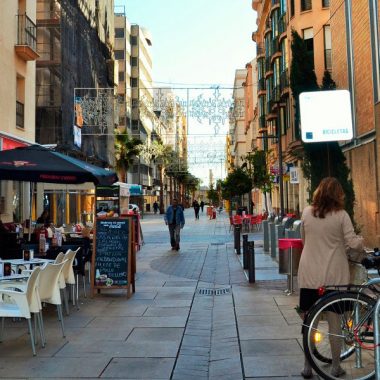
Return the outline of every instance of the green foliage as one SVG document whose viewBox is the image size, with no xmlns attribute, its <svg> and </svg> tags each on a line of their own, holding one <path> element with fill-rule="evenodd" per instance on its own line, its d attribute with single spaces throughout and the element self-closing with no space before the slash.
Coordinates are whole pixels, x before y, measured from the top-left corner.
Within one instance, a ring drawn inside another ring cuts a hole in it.
<svg viewBox="0 0 380 380">
<path fill-rule="evenodd" d="M 129 168 L 132 164 L 134 159 L 139 153 L 139 147 L 142 143 L 141 140 L 134 138 L 130 138 L 126 132 L 122 133 L 116 129 L 115 132 L 115 166 L 116 170 L 120 172 L 122 181 L 126 182 L 126 174 Z"/>
<path fill-rule="evenodd" d="M 209 200 L 211 204 L 215 205 L 219 203 L 219 195 L 218 191 L 214 189 L 212 184 L 211 183 L 210 188 L 207 192 L 207 197 Z"/>
<path fill-rule="evenodd" d="M 303 143 L 304 152 L 302 168 L 305 179 L 309 181 L 309 201 L 311 201 L 313 193 L 322 179 L 328 176 L 336 177 L 341 183 L 346 195 L 346 202 L 345 207 L 354 223 L 354 208 L 355 196 L 352 181 L 349 177 L 350 171 L 346 163 L 346 159 L 338 142 L 328 142 L 326 143 Z M 305 43 L 296 31 L 292 30 L 292 42 L 291 46 L 293 59 L 292 59 L 290 79 L 290 84 L 296 104 L 296 124 L 298 127 L 299 115 L 299 104 L 298 100 L 300 93 L 307 91 L 317 91 L 319 88 L 315 74 L 313 69 L 313 65 L 307 52 Z M 337 86 L 331 77 L 330 72 L 325 70 L 321 88 L 323 90 L 334 90 Z"/>
<path fill-rule="evenodd" d="M 223 199 L 230 199 L 234 196 L 240 196 L 247 193 L 251 191 L 252 183 L 251 179 L 246 171 L 241 168 L 237 168 L 230 173 L 222 183 L 222 195 Z"/>
<path fill-rule="evenodd" d="M 322 81 L 322 87 L 320 87 L 324 90 L 335 90 L 336 88 L 336 84 L 334 80 L 333 80 L 329 71 L 325 69 L 324 74 Z"/>
</svg>

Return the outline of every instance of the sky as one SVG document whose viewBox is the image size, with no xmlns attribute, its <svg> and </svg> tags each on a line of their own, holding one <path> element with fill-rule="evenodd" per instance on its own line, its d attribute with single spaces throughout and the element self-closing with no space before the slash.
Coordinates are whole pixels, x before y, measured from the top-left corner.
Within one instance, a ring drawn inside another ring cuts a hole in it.
<svg viewBox="0 0 380 380">
<path fill-rule="evenodd" d="M 185 87 L 190 89 L 191 95 L 195 97 L 200 95 L 200 91 L 195 92 L 194 87 L 233 87 L 235 69 L 245 68 L 246 63 L 250 62 L 255 56 L 255 45 L 251 38 L 252 32 L 256 30 L 256 15 L 251 6 L 252 0 L 115 0 L 115 6 L 124 6 L 126 15 L 130 23 L 135 23 L 148 28 L 152 36 L 153 81 L 155 86 Z M 202 129 L 202 134 L 209 135 L 210 142 L 215 142 L 213 152 L 208 155 L 215 158 L 218 150 L 223 149 L 220 139 L 224 140 L 228 125 L 224 125 L 217 128 L 211 123 L 203 122 L 203 124 L 189 120 L 189 146 L 193 143 L 203 145 L 204 139 L 198 141 L 190 135 L 196 136 Z M 224 175 L 221 165 L 210 164 L 208 168 L 202 161 L 202 167 L 189 157 L 190 171 L 208 185 L 208 177 L 209 167 L 213 170 L 215 178 L 219 178 Z M 214 90 L 205 89 L 201 97 L 208 99 L 213 97 Z M 231 92 L 223 89 L 222 96 L 229 97 Z"/>
</svg>

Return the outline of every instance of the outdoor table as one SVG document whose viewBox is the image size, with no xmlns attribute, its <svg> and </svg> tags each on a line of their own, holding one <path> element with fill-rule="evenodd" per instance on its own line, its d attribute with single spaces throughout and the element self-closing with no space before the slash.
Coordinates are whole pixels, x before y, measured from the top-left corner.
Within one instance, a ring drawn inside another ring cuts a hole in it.
<svg viewBox="0 0 380 380">
<path fill-rule="evenodd" d="M 5 276 L 0 276 L 0 282 L 3 281 L 19 281 L 24 280 L 29 278 L 29 276 L 25 274 L 11 274 L 13 275 Z"/>
</svg>

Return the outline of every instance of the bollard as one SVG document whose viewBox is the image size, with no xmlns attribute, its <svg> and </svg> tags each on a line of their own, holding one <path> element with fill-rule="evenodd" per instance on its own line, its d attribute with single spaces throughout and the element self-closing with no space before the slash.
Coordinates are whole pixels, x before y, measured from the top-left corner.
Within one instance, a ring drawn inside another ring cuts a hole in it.
<svg viewBox="0 0 380 380">
<path fill-rule="evenodd" d="M 248 269 L 248 234 L 244 234 L 242 235 L 243 239 L 243 269 Z"/>
<path fill-rule="evenodd" d="M 240 234 L 241 226 L 239 225 L 235 225 L 234 230 L 234 245 L 236 254 L 240 255 L 241 254 L 240 243 Z"/>
<path fill-rule="evenodd" d="M 251 242 L 247 242 L 247 246 L 248 255 L 247 253 L 248 259 L 248 275 L 249 283 L 255 283 L 255 260 L 254 245 L 254 241 L 249 241 Z"/>
<path fill-rule="evenodd" d="M 277 242 L 276 238 L 275 227 L 276 225 L 273 223 L 269 223 L 270 241 L 270 249 L 271 257 L 274 258 L 276 257 L 276 242 Z"/>
<path fill-rule="evenodd" d="M 264 242 L 264 247 L 263 245 L 264 252 L 269 252 L 269 224 L 268 220 L 263 220 L 265 221 L 262 221 L 263 228 Z"/>
</svg>

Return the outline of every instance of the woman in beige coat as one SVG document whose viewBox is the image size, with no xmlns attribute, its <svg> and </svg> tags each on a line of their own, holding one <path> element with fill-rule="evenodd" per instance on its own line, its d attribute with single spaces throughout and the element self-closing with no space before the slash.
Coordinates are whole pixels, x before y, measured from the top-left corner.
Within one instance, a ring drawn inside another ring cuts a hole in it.
<svg viewBox="0 0 380 380">
<path fill-rule="evenodd" d="M 298 273 L 298 283 L 300 290 L 300 310 L 305 314 L 319 298 L 318 288 L 329 285 L 347 285 L 350 279 L 348 258 L 347 254 L 349 248 L 358 251 L 364 251 L 363 238 L 355 234 L 353 226 L 349 216 L 344 209 L 344 203 L 345 195 L 342 187 L 336 178 L 328 177 L 323 179 L 314 193 L 312 205 L 305 208 L 302 215 L 302 222 L 301 233 L 304 246 L 301 257 Z M 344 371 L 340 365 L 340 354 L 341 348 L 339 339 L 333 338 L 334 334 L 339 336 L 340 328 L 338 315 L 332 312 L 327 312 L 327 318 L 329 323 L 332 360 L 332 366 L 331 371 L 332 375 L 338 377 L 343 375 Z M 311 367 L 305 357 L 305 367 L 301 373 L 304 378 L 312 378 L 312 372 Z"/>
</svg>

